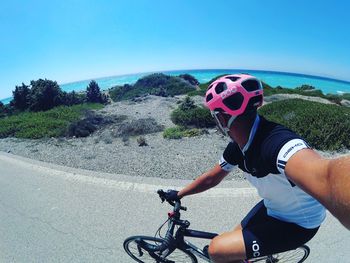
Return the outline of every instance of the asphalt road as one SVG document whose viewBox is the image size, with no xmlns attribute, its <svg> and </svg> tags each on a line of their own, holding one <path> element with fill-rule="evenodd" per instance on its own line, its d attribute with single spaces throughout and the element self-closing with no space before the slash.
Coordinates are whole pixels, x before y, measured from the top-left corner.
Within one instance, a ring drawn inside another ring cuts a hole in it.
<svg viewBox="0 0 350 263">
<path fill-rule="evenodd" d="M 153 235 L 159 226 L 166 219 L 170 206 L 160 203 L 155 191 L 161 187 L 165 188 L 184 185 L 185 181 L 171 181 L 148 178 L 134 178 L 126 176 L 95 173 L 46 164 L 7 154 L 0 152 L 0 262 L 133 262 L 125 253 L 122 246 L 123 240 L 130 235 Z M 259 199 L 255 191 L 243 183 L 228 182 L 212 191 L 184 199 L 183 204 L 188 207 L 188 211 L 183 213 L 183 217 L 189 220 L 192 228 L 220 233 L 233 228 Z M 334 217 L 328 214 L 327 219 L 314 239 L 309 243 L 311 254 L 307 262 L 350 262 L 350 232 L 340 225 Z M 193 240 L 195 244 L 204 245 L 205 243 Z"/>
</svg>

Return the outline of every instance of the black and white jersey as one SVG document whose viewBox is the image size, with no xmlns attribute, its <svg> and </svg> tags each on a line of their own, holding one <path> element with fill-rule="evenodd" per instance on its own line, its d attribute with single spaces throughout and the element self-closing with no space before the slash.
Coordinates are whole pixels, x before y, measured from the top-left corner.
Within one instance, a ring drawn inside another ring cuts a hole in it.
<svg viewBox="0 0 350 263">
<path fill-rule="evenodd" d="M 220 160 L 220 165 L 223 170 L 230 171 L 235 167 L 237 167 L 244 171 L 246 177 L 251 184 L 257 188 L 259 194 L 263 199 L 269 215 L 281 220 L 295 223 L 306 228 L 314 228 L 319 226 L 325 217 L 325 208 L 315 199 L 306 193 L 293 183 L 286 175 L 284 171 L 286 165 L 290 157 L 301 149 L 310 148 L 302 138 L 292 131 L 281 125 L 271 122 L 260 116 L 257 116 L 251 131 L 249 139 L 244 148 L 240 149 L 239 145 L 235 142 L 230 142 L 226 148 Z"/>
</svg>

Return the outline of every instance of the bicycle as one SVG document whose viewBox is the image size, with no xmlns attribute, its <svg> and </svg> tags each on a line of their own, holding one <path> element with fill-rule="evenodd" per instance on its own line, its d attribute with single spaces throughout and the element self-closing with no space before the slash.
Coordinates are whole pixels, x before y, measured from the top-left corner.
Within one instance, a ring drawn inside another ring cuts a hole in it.
<svg viewBox="0 0 350 263">
<path fill-rule="evenodd" d="M 189 221 L 181 219 L 180 210 L 187 211 L 186 207 L 182 206 L 180 201 L 173 202 L 165 199 L 164 190 L 158 190 L 157 192 L 162 202 L 166 201 L 173 207 L 173 211 L 168 213 L 168 219 L 158 229 L 155 236 L 133 236 L 129 237 L 124 241 L 123 246 L 128 255 L 136 261 L 142 263 L 150 262 L 163 263 L 190 263 L 188 262 L 197 263 L 198 261 L 197 256 L 207 262 L 210 262 L 208 251 L 208 245 L 201 249 L 183 238 L 186 237 L 190 237 L 210 240 L 219 234 L 189 229 L 190 223 Z M 264 262 L 268 263 L 285 262 L 301 263 L 308 257 L 310 250 L 308 246 L 302 245 L 296 249 L 280 253 L 252 259 L 243 262 Z M 168 228 L 164 237 L 160 236 L 160 232 L 162 228 L 168 222 Z M 175 233 L 174 235 L 175 227 L 178 227 Z M 159 237 L 156 237 L 158 233 Z"/>
</svg>

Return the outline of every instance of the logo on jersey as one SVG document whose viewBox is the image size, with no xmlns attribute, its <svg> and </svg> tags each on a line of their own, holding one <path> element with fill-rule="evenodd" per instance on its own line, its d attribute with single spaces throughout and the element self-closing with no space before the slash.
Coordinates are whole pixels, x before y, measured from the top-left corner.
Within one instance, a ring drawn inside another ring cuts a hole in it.
<svg viewBox="0 0 350 263">
<path fill-rule="evenodd" d="M 295 148 L 299 146 L 302 146 L 304 144 L 302 143 L 298 143 L 288 149 L 284 155 L 283 154 L 283 158 L 287 158 L 285 157 Z"/>
<path fill-rule="evenodd" d="M 259 257 L 260 255 L 260 247 L 258 243 L 256 243 L 258 242 L 254 240 L 252 246 L 253 253 L 253 257 Z"/>
</svg>

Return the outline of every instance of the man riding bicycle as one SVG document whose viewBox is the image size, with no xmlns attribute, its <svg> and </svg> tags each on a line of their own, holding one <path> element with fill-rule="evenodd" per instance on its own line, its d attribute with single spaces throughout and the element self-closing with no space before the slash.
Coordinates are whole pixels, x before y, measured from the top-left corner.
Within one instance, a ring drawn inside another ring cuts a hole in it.
<svg viewBox="0 0 350 263">
<path fill-rule="evenodd" d="M 302 137 L 283 126 L 269 121 L 257 114 L 257 108 L 263 104 L 263 90 L 261 82 L 253 76 L 246 74 L 236 74 L 221 77 L 209 85 L 205 98 L 206 105 L 210 110 L 220 130 L 231 139 L 226 148 L 218 164 L 195 180 L 180 191 L 171 191 L 167 193 L 169 199 L 177 200 L 185 196 L 205 191 L 217 185 L 236 167 L 244 171 L 247 179 L 258 191 L 259 195 L 263 198 L 233 230 L 222 234 L 214 238 L 209 245 L 209 256 L 215 262 L 234 262 L 288 250 L 296 248 L 309 241 L 316 233 L 326 214 L 324 205 L 349 228 L 349 217 L 346 213 L 345 207 L 349 210 L 349 203 L 343 201 L 343 207 L 339 204 L 344 200 L 349 200 L 349 195 L 346 190 L 335 187 L 336 183 L 332 181 L 331 174 L 341 183 L 340 177 L 349 166 L 349 159 L 325 160 L 312 150 Z M 339 168 L 345 162 L 348 167 Z"/>
</svg>

